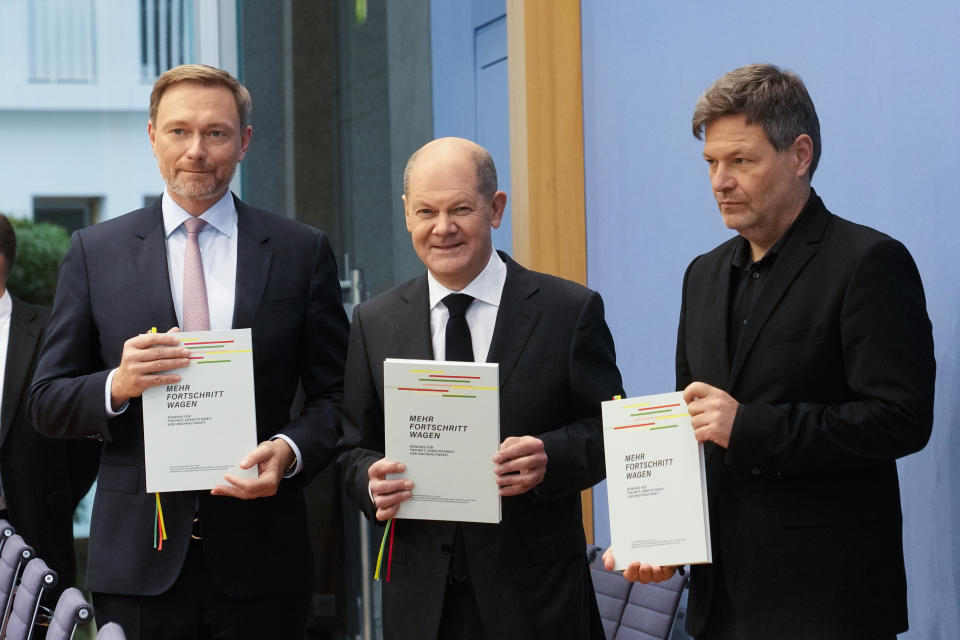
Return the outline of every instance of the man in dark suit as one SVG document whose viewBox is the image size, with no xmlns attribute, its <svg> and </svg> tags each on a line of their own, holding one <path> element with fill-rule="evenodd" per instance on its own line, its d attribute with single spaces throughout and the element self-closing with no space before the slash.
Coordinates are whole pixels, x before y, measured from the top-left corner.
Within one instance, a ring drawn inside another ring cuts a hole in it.
<svg viewBox="0 0 960 640">
<path fill-rule="evenodd" d="M 586 558 L 579 493 L 604 478 L 600 402 L 622 392 L 612 338 L 604 320 L 600 295 L 566 280 L 526 270 L 503 253 L 493 251 L 491 233 L 501 222 L 507 194 L 497 190 L 496 171 L 488 152 L 471 141 L 447 137 L 427 144 L 412 156 L 405 171 L 404 203 L 407 229 L 427 272 L 355 308 L 345 376 L 345 417 L 340 459 L 348 492 L 369 518 L 386 521 L 415 490 L 410 481 L 385 477 L 405 469 L 404 461 L 384 460 L 383 365 L 384 358 L 452 359 L 448 304 L 451 295 L 473 296 L 465 312 L 471 360 L 499 363 L 501 446 L 490 454 L 502 498 L 502 522 L 498 525 L 412 520 L 401 520 L 395 527 L 390 581 L 383 584 L 383 626 L 385 638 L 525 638 L 603 638 Z"/>
<path fill-rule="evenodd" d="M 906 247 L 889 236 L 833 215 L 809 185 L 821 150 L 818 117 L 800 77 L 770 65 L 749 65 L 722 76 L 700 98 L 693 117 L 693 134 L 704 137 L 704 154 L 723 221 L 740 235 L 692 261 L 685 276 L 677 349 L 677 383 L 689 405 L 697 439 L 705 444 L 715 564 L 693 567 L 687 630 L 699 638 L 752 638 L 804 639 L 891 638 L 908 627 L 901 513 L 896 459 L 923 448 L 932 427 L 935 367 L 931 332 L 920 275 Z M 668 568 L 633 566 L 627 576 L 647 580 L 673 572 Z"/>
<path fill-rule="evenodd" d="M 95 433 L 105 440 L 91 527 L 88 587 L 93 591 L 98 620 L 118 620 L 132 638 L 292 638 L 301 637 L 312 576 L 302 485 L 334 458 L 339 422 L 347 323 L 342 307 L 336 264 L 326 236 L 317 230 L 245 205 L 229 193 L 229 182 L 250 141 L 250 95 L 225 71 L 191 64 L 169 70 L 157 80 L 151 98 L 149 136 L 166 188 L 162 199 L 154 205 L 77 232 L 63 263 L 48 334 L 28 401 L 37 429 L 50 436 L 70 438 Z M 151 327 L 218 330 L 247 327 L 252 328 L 258 445 L 240 464 L 245 468 L 259 466 L 259 477 L 250 481 L 226 475 L 226 482 L 209 492 L 159 493 L 168 539 L 154 549 L 157 497 L 145 493 L 141 394 L 146 388 L 179 382 L 176 369 L 188 366 L 187 352 L 170 333 L 146 333 Z M 291 419 L 291 408 L 299 383 L 306 397 L 301 412 Z"/>
<path fill-rule="evenodd" d="M 88 491 L 96 475 L 100 444 L 91 440 L 61 441 L 43 437 L 32 428 L 27 416 L 25 399 L 49 316 L 49 309 L 14 299 L 5 285 L 16 255 L 16 238 L 14 229 L 6 217 L 0 214 L 0 390 L 0 503 L 0 513 L 52 568 L 57 571 L 59 580 L 53 596 L 76 582 L 76 573 L 73 531 L 73 514 L 78 504 Z"/>
</svg>

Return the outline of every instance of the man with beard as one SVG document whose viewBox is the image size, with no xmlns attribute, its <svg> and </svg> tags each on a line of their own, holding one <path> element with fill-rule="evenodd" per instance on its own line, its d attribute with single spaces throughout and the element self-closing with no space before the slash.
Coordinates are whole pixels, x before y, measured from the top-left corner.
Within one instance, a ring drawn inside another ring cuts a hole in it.
<svg viewBox="0 0 960 640">
<path fill-rule="evenodd" d="M 72 438 L 94 434 L 105 440 L 92 519 L 87 587 L 93 592 L 98 622 L 119 621 L 129 638 L 231 638 L 302 638 L 312 575 L 302 485 L 334 458 L 340 412 L 347 323 L 342 307 L 336 262 L 324 233 L 246 205 L 229 192 L 229 182 L 251 143 L 250 94 L 225 71 L 200 65 L 184 65 L 165 72 L 154 85 L 150 103 L 149 138 L 166 188 L 160 202 L 76 233 L 62 267 L 48 332 L 28 402 L 37 429 L 51 437 Z M 146 333 L 152 327 L 209 330 L 252 329 L 259 446 L 240 462 L 242 468 L 259 467 L 259 478 L 248 480 L 225 475 L 226 482 L 209 492 L 146 493 L 141 395 L 149 387 L 178 383 L 176 370 L 188 365 L 188 353 L 171 333 Z M 160 550 L 153 544 L 158 499 L 162 504 L 167 537 Z M 291 421 L 291 407 L 299 384 L 305 392 L 304 409 Z"/>
</svg>

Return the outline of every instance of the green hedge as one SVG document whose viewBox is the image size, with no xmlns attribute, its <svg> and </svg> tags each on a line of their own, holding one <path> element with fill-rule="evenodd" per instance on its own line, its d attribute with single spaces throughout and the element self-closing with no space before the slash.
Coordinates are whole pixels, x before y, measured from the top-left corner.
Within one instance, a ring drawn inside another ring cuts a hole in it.
<svg viewBox="0 0 960 640">
<path fill-rule="evenodd" d="M 9 218 L 17 237 L 17 249 L 13 268 L 7 279 L 7 288 L 18 298 L 29 303 L 48 305 L 52 304 L 58 277 L 59 265 L 69 246 L 69 238 L 65 229 L 57 225 L 46 223 L 37 223 L 23 219 Z"/>
</svg>

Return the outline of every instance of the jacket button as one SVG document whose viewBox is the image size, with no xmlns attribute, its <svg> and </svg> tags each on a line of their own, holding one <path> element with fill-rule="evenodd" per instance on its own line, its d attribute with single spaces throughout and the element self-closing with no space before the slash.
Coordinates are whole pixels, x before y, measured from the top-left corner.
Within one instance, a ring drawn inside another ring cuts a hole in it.
<svg viewBox="0 0 960 640">
<path fill-rule="evenodd" d="M 441 547 L 441 551 L 445 554 L 449 554 L 453 551 L 451 545 L 447 544 L 442 544 Z"/>
</svg>

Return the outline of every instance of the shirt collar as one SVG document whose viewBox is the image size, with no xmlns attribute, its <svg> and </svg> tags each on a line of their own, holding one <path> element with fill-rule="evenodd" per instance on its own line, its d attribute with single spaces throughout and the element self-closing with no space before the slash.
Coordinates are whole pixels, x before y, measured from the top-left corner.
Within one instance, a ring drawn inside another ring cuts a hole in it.
<svg viewBox="0 0 960 640">
<path fill-rule="evenodd" d="M 228 190 L 222 198 L 199 216 L 211 226 L 221 233 L 228 237 L 232 237 L 237 228 L 237 213 L 232 193 Z M 165 233 L 167 238 L 179 228 L 185 220 L 193 216 L 176 203 L 165 188 L 161 201 Z"/>
<path fill-rule="evenodd" d="M 486 266 L 478 276 L 459 292 L 449 289 L 437 281 L 435 277 L 428 271 L 427 275 L 428 283 L 430 310 L 441 302 L 443 298 L 452 293 L 463 293 L 495 307 L 499 306 L 507 271 L 506 265 L 494 249 Z"/>
<path fill-rule="evenodd" d="M 0 298 L 0 321 L 8 319 L 12 312 L 12 299 L 8 289 L 4 289 L 4 293 Z"/>
</svg>

